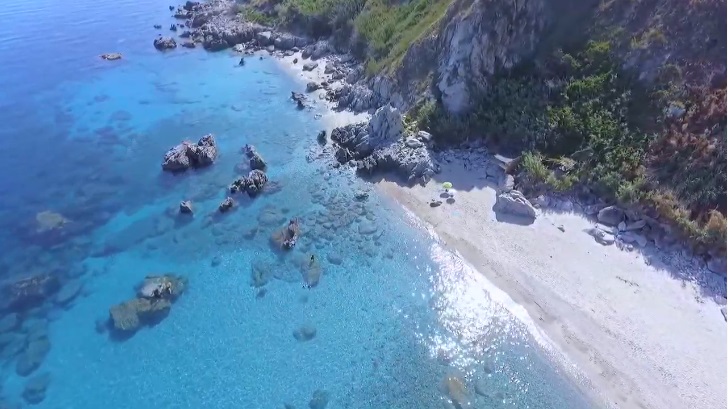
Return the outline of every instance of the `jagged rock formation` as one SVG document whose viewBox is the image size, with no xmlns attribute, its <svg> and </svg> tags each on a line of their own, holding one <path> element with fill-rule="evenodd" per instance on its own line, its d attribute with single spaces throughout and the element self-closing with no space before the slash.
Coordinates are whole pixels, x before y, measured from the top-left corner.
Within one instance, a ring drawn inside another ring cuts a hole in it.
<svg viewBox="0 0 728 409">
<path fill-rule="evenodd" d="M 378 170 L 389 171 L 395 171 L 407 179 L 409 183 L 427 182 L 436 171 L 437 167 L 432 159 L 428 150 L 425 145 L 415 139 L 405 139 L 405 132 L 401 114 L 396 108 L 387 105 L 378 109 L 368 123 L 359 123 L 336 128 L 332 131 L 331 138 L 337 145 L 336 158 L 341 164 L 354 160 L 358 171 L 370 174 Z"/>
</svg>

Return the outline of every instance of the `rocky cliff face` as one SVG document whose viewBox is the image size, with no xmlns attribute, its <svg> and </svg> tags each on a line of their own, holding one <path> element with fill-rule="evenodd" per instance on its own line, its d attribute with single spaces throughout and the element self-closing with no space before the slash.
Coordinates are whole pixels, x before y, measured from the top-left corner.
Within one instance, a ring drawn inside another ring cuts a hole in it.
<svg viewBox="0 0 728 409">
<path fill-rule="evenodd" d="M 546 25 L 544 14 L 544 0 L 458 0 L 451 5 L 441 27 L 437 44 L 440 51 L 437 59 L 436 76 L 436 88 L 446 109 L 453 113 L 466 112 L 471 105 L 471 96 L 484 89 L 490 76 L 500 69 L 510 69 L 524 57 L 533 52 L 538 42 L 539 35 Z"/>
</svg>

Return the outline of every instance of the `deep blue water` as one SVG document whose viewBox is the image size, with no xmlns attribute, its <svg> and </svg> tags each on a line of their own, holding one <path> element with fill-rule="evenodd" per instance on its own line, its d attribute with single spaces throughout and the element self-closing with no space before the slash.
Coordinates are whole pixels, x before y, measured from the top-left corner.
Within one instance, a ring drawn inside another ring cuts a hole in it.
<svg viewBox="0 0 728 409">
<path fill-rule="evenodd" d="M 328 408 L 447 408 L 444 380 L 451 376 L 463 379 L 469 408 L 584 408 L 591 407 L 523 324 L 490 295 L 487 281 L 439 244 L 415 219 L 373 192 L 363 204 L 354 200 L 354 191 L 371 188 L 344 170 L 332 169 L 327 159 L 307 160 L 320 152 L 314 136 L 322 126 L 312 112 L 295 110 L 287 96 L 303 85 L 284 75 L 271 59 L 252 59 L 241 69 L 231 54 L 179 49 L 165 54 L 153 50 L 154 24 L 170 25 L 168 2 L 12 0 L 0 10 L 0 193 L 0 281 L 7 283 L 33 274 L 52 273 L 65 287 L 82 284 L 81 292 L 68 306 L 59 306 L 52 295 L 37 308 L 20 311 L 16 327 L 0 335 L 0 402 L 30 406 L 21 396 L 28 380 L 47 373 L 51 380 L 39 408 L 283 408 L 284 402 L 305 409 L 317 389 L 329 395 Z M 187 276 L 190 285 L 164 321 L 121 342 L 97 330 L 97 322 L 107 320 L 109 307 L 134 296 L 134 288 L 147 274 L 166 272 Z M 268 162 L 270 179 L 280 185 L 281 191 L 249 200 L 239 198 L 237 210 L 220 218 L 215 211 L 243 160 L 240 147 L 252 142 Z M 184 139 L 195 140 L 207 133 L 215 134 L 222 154 L 212 168 L 176 176 L 161 173 L 160 164 L 164 151 Z M 301 217 L 304 233 L 295 250 L 285 255 L 272 250 L 269 234 L 291 217 Z M 25 378 L 16 373 L 17 358 L 46 329 L 51 348 L 38 368 Z M 303 289 L 299 264 L 315 253 L 324 268 L 320 284 L 313 289 Z M 35 216 L 44 210 L 59 213 L 70 221 L 58 231 L 39 231 Z M 264 286 L 265 293 L 251 286 L 251 265 L 264 265 L 278 277 Z M 189 223 L 175 215 L 178 203 L 192 199 L 197 214 Z M 297 341 L 291 334 L 303 324 L 316 327 L 316 336 L 308 342 Z M 125 59 L 109 63 L 98 58 L 104 52 L 122 52 Z M 360 227 L 377 226 L 375 233 L 360 234 Z"/>
</svg>

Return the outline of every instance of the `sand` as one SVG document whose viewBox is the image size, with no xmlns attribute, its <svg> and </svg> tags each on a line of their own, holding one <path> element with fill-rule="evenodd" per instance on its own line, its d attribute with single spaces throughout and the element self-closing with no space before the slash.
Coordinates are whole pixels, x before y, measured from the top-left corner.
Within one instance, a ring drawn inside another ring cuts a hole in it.
<svg viewBox="0 0 728 409">
<path fill-rule="evenodd" d="M 726 408 L 726 347 L 728 340 L 725 320 L 719 309 L 725 305 L 725 280 L 710 273 L 696 260 L 665 252 L 631 251 L 598 244 L 583 231 L 594 224 L 580 213 L 558 213 L 541 211 L 535 223 L 526 226 L 498 220 L 492 209 L 497 192 L 485 177 L 485 158 L 464 154 L 443 165 L 443 171 L 425 186 L 406 187 L 394 181 L 382 180 L 377 183 L 377 189 L 413 213 L 433 230 L 448 248 L 458 253 L 497 286 L 523 307 L 569 363 L 575 366 L 586 381 L 586 393 L 599 393 L 595 398 L 609 407 L 647 409 L 692 408 Z M 318 109 L 323 128 L 330 132 L 334 127 L 368 119 L 368 115 L 333 110 L 333 105 L 324 99 L 325 90 L 306 94 Z M 287 57 L 275 57 L 282 69 L 300 81 L 302 93 L 307 82 L 329 80 L 330 76 L 324 73 L 327 59 L 321 59 L 317 68 L 311 71 L 302 71 L 304 60 L 297 54 Z M 456 202 L 433 208 L 429 206 L 430 199 L 437 197 L 443 181 L 453 182 Z M 341 87 L 341 80 L 331 86 Z"/>
<path fill-rule="evenodd" d="M 583 231 L 594 224 L 581 214 L 541 212 L 534 224 L 526 225 L 498 221 L 492 209 L 498 192 L 485 178 L 484 158 L 459 158 L 444 164 L 442 173 L 425 186 L 406 187 L 392 181 L 379 181 L 376 187 L 431 226 L 447 247 L 457 252 L 516 302 L 522 305 L 569 362 L 573 363 L 587 380 L 589 388 L 599 392 L 598 400 L 616 408 L 726 408 L 726 323 L 719 309 L 725 302 L 725 281 L 701 268 L 695 260 L 678 255 L 629 251 L 597 243 Z M 452 181 L 455 191 L 455 203 L 430 208 L 429 201 L 438 195 L 443 181 Z M 696 283 L 698 277 L 709 280 L 713 287 Z"/>
</svg>

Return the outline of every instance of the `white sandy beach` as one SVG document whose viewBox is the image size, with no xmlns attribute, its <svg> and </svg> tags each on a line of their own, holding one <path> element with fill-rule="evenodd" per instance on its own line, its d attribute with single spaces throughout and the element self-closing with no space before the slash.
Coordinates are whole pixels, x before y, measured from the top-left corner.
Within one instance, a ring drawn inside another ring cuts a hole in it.
<svg viewBox="0 0 728 409">
<path fill-rule="evenodd" d="M 583 231 L 594 224 L 579 214 L 542 212 L 534 224 L 526 226 L 497 221 L 492 209 L 497 192 L 485 179 L 485 158 L 459 159 L 443 164 L 442 172 L 426 186 L 404 187 L 394 182 L 384 180 L 377 183 L 378 190 L 392 198 L 431 226 L 447 247 L 457 252 L 516 302 L 524 306 L 534 320 L 571 362 L 575 364 L 610 407 L 644 409 L 697 408 L 725 408 L 726 402 L 726 323 L 719 309 L 725 298 L 708 296 L 693 281 L 677 279 L 675 275 L 708 277 L 716 287 L 725 286 L 724 281 L 708 272 L 700 273 L 698 264 L 679 255 L 656 254 L 648 263 L 643 253 L 623 251 L 615 246 L 603 247 Z M 331 77 L 324 73 L 326 58 L 312 71 L 302 71 L 303 58 L 297 53 L 293 56 L 276 58 L 284 70 L 301 81 L 303 88 L 308 81 L 320 82 Z M 329 132 L 335 127 L 367 119 L 368 115 L 322 109 L 322 127 Z M 431 208 L 428 201 L 437 196 L 443 181 L 453 182 L 456 202 Z M 306 95 L 320 107 L 332 108 L 323 97 L 326 91 L 320 90 Z"/>
<path fill-rule="evenodd" d="M 676 267 L 670 270 L 656 260 L 649 265 L 643 254 L 600 245 L 583 231 L 594 224 L 578 214 L 541 213 L 534 224 L 526 226 L 497 221 L 492 209 L 496 196 L 494 188 L 486 186 L 484 167 L 485 158 L 465 171 L 463 158 L 444 164 L 443 172 L 426 186 L 404 187 L 390 181 L 380 181 L 377 187 L 431 226 L 448 247 L 458 252 L 478 270 L 525 308 L 550 338 L 583 373 L 594 388 L 615 408 L 726 408 L 726 323 L 720 311 L 720 305 L 709 296 L 703 296 L 697 284 L 673 278 L 670 272 L 682 269 L 682 273 L 696 273 L 697 266 L 677 255 L 667 257 Z M 444 181 L 453 182 L 456 202 L 433 208 L 428 205 Z"/>
</svg>

